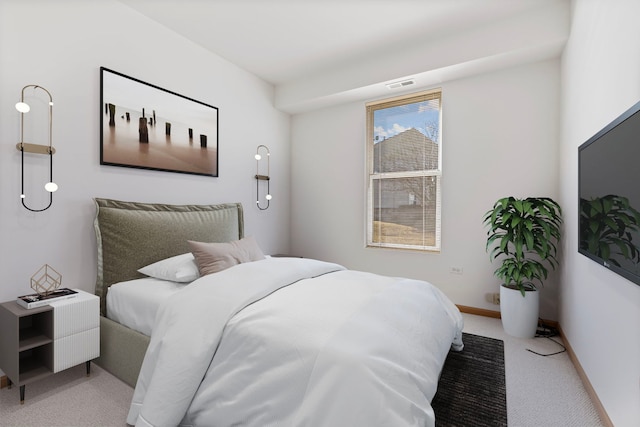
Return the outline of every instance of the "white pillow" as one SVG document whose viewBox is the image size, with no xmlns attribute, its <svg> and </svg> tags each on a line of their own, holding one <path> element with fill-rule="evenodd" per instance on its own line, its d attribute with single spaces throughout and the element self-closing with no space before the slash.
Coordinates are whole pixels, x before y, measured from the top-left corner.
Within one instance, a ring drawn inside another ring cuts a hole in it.
<svg viewBox="0 0 640 427">
<path fill-rule="evenodd" d="M 192 253 L 187 253 L 162 260 L 139 269 L 138 272 L 158 279 L 184 283 L 193 281 L 200 276 L 197 264 Z"/>
</svg>

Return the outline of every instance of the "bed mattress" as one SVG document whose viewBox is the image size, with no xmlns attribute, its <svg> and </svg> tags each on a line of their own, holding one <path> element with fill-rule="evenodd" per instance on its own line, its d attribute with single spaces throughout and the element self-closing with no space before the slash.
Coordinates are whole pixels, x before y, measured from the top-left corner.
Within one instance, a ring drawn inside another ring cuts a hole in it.
<svg viewBox="0 0 640 427">
<path fill-rule="evenodd" d="M 158 309 L 165 300 L 185 288 L 189 284 L 169 281 L 152 278 L 143 278 L 112 284 L 107 294 L 107 317 L 119 323 L 150 337 Z"/>
</svg>

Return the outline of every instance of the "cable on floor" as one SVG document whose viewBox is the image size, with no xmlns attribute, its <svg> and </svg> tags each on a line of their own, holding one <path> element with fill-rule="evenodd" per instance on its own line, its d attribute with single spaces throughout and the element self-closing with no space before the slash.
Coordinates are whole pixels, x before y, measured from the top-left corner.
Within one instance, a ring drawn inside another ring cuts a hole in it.
<svg viewBox="0 0 640 427">
<path fill-rule="evenodd" d="M 537 355 L 545 357 L 551 356 L 563 353 L 567 351 L 565 346 L 561 343 L 551 338 L 559 335 L 558 329 L 545 324 L 540 318 L 538 325 L 536 333 L 535 338 L 546 338 L 551 341 L 560 346 L 562 350 L 555 352 L 546 354 L 540 353 L 530 349 L 525 349 L 528 351 Z"/>
</svg>

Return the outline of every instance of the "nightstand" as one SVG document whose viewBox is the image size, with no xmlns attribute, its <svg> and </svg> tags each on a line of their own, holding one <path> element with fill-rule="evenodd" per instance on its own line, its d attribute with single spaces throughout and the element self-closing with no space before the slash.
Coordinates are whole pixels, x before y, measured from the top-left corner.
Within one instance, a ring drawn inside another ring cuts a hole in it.
<svg viewBox="0 0 640 427">
<path fill-rule="evenodd" d="M 25 386 L 32 382 L 81 363 L 85 362 L 88 376 L 90 372 L 90 361 L 98 357 L 100 353 L 99 304 L 99 297 L 75 288 L 78 293 L 75 297 L 54 302 L 46 306 L 30 309 L 23 308 L 14 301 L 10 301 L 0 304 L 0 368 L 9 378 L 9 386 L 15 384 L 20 386 L 20 402 L 24 403 Z"/>
</svg>

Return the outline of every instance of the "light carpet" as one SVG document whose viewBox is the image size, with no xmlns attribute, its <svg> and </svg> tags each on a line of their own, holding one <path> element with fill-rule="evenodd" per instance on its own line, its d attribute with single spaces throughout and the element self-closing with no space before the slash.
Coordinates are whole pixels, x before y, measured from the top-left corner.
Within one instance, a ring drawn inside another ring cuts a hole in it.
<svg viewBox="0 0 640 427">
<path fill-rule="evenodd" d="M 0 426 L 23 427 L 31 426 L 70 427 L 126 427 L 126 417 L 133 394 L 133 389 L 96 365 L 92 364 L 90 377 L 86 376 L 85 365 L 82 364 L 27 385 L 25 391 L 25 402 L 21 406 L 19 396 L 19 386 L 0 389 Z"/>
</svg>

